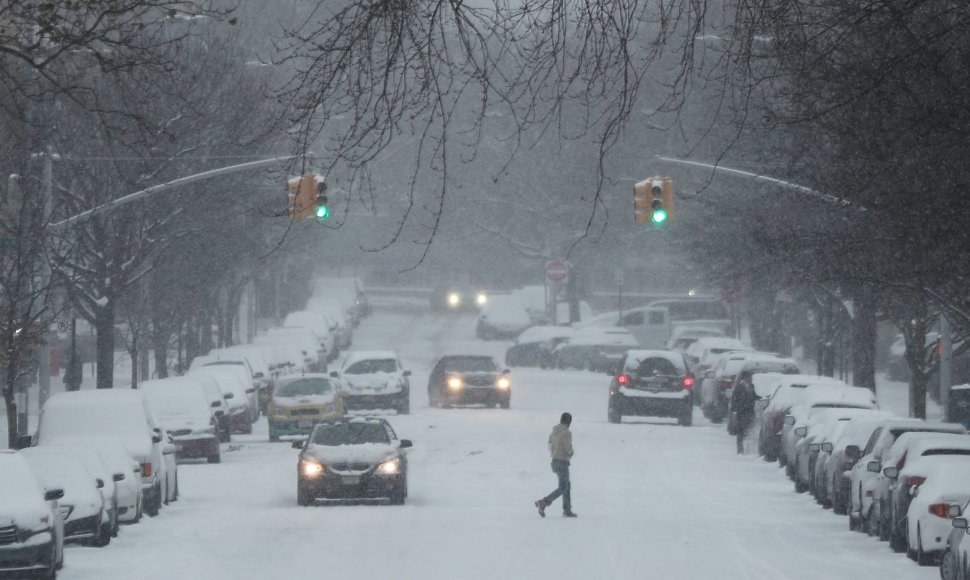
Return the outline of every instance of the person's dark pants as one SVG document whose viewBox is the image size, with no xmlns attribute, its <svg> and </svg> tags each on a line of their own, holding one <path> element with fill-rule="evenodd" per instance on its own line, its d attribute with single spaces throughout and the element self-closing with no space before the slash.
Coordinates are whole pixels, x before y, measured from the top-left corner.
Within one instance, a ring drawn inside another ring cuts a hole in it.
<svg viewBox="0 0 970 580">
<path fill-rule="evenodd" d="M 744 454 L 744 441 L 747 437 L 753 421 L 751 417 L 745 417 L 739 416 L 737 419 L 736 433 L 737 441 L 737 454 Z"/>
<path fill-rule="evenodd" d="M 563 508 L 565 512 L 571 511 L 571 490 L 569 472 L 569 461 L 555 460 L 551 462 L 552 471 L 558 476 L 558 488 L 543 499 L 548 506 L 556 499 L 562 496 L 563 500 Z"/>
</svg>

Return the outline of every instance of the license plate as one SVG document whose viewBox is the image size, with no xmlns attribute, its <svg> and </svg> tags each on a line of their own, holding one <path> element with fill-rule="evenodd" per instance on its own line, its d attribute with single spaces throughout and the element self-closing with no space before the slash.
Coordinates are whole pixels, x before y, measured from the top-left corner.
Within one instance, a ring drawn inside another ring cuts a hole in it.
<svg viewBox="0 0 970 580">
<path fill-rule="evenodd" d="M 360 476 L 342 476 L 341 480 L 343 485 L 358 485 L 360 482 Z"/>
<path fill-rule="evenodd" d="M 298 422 L 298 427 L 303 428 L 311 428 L 315 425 L 314 421 L 310 420 L 302 420 Z"/>
<path fill-rule="evenodd" d="M 376 402 L 377 399 L 376 396 L 371 395 L 363 396 L 363 400 L 366 402 Z"/>
</svg>

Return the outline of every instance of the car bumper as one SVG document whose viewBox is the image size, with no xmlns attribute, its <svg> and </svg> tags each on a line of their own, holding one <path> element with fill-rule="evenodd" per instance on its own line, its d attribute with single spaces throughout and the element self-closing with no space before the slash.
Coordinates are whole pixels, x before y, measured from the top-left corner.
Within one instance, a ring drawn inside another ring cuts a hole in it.
<svg viewBox="0 0 970 580">
<path fill-rule="evenodd" d="M 321 477 L 312 479 L 302 478 L 302 484 L 308 496 L 316 500 L 386 499 L 391 497 L 393 490 L 402 486 L 406 478 L 406 473 L 390 476 L 380 476 L 371 474 L 351 475 L 339 475 L 331 473 L 327 473 Z"/>
<path fill-rule="evenodd" d="M 611 396 L 611 404 L 616 405 L 621 414 L 625 415 L 644 416 L 667 417 L 673 418 L 682 416 L 686 413 L 691 412 L 693 405 L 691 394 L 679 397 L 671 397 L 669 393 L 663 393 L 664 396 L 625 396 L 617 392 Z"/>
<path fill-rule="evenodd" d="M 0 578 L 19 578 L 28 577 L 33 574 L 41 575 L 55 566 L 54 557 L 55 550 L 54 545 L 55 541 L 51 532 L 46 532 L 47 540 L 33 543 L 34 538 L 22 543 L 0 546 Z"/>
<path fill-rule="evenodd" d="M 343 402 L 345 409 L 349 410 L 395 408 L 408 401 L 408 393 L 400 391 L 395 393 L 385 394 L 378 394 L 348 395 L 343 397 Z"/>
<path fill-rule="evenodd" d="M 214 455 L 218 455 L 220 451 L 219 443 L 215 435 L 200 436 L 189 438 L 175 438 L 176 454 L 176 459 L 184 459 L 207 458 Z"/>
<path fill-rule="evenodd" d="M 453 391 L 447 390 L 444 394 L 447 401 L 452 404 L 483 404 L 507 401 L 510 400 L 511 391 L 494 388 L 470 388 L 466 387 L 460 391 Z"/>
<path fill-rule="evenodd" d="M 241 412 L 229 416 L 229 423 L 230 431 L 234 433 L 243 432 L 248 432 L 252 424 L 252 413 L 249 407 Z"/>
<path fill-rule="evenodd" d="M 75 519 L 64 522 L 64 536 L 65 542 L 72 541 L 80 541 L 97 536 L 101 530 L 101 518 L 100 514 L 96 514 L 89 516 Z"/>
</svg>

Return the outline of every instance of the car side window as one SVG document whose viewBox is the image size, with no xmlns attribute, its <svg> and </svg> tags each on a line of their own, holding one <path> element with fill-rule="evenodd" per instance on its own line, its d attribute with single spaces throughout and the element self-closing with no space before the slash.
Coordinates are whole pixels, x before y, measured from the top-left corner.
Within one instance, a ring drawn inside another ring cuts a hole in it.
<svg viewBox="0 0 970 580">
<path fill-rule="evenodd" d="M 665 323 L 665 316 L 663 311 L 651 311 L 649 314 L 649 323 L 652 325 L 661 325 Z"/>
<path fill-rule="evenodd" d="M 642 325 L 644 320 L 643 313 L 641 312 L 634 312 L 628 314 L 624 316 L 623 320 L 622 325 Z"/>
<path fill-rule="evenodd" d="M 884 428 L 879 427 L 872 433 L 863 453 L 864 455 L 868 455 L 874 450 L 876 443 L 880 436 Z"/>
<path fill-rule="evenodd" d="M 391 441 L 393 441 L 397 439 L 397 437 L 391 425 L 390 424 L 385 422 L 384 425 L 386 431 Z"/>
</svg>

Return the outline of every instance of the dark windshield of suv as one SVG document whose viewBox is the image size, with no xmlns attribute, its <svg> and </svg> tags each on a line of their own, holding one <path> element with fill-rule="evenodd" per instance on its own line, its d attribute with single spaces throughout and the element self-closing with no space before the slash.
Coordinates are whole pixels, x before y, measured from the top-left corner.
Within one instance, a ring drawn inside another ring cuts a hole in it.
<svg viewBox="0 0 970 580">
<path fill-rule="evenodd" d="M 387 373 L 393 373 L 397 371 L 397 362 L 393 359 L 369 359 L 356 362 L 350 365 L 344 372 L 348 374 L 358 374 Z"/>
<path fill-rule="evenodd" d="M 275 395 L 281 397 L 295 397 L 315 395 L 324 395 L 332 392 L 332 388 L 329 380 L 322 378 L 304 378 L 282 385 L 275 389 Z"/>
<path fill-rule="evenodd" d="M 444 368 L 448 371 L 457 372 L 491 372 L 499 370 L 497 365 L 491 357 L 456 357 L 447 359 L 444 364 Z"/>
<path fill-rule="evenodd" d="M 390 439 L 384 427 L 379 423 L 342 423 L 340 424 L 318 424 L 313 431 L 312 440 L 314 444 L 329 446 L 369 443 L 389 443 Z"/>
<path fill-rule="evenodd" d="M 659 357 L 653 357 L 642 360 L 637 368 L 636 373 L 640 376 L 667 375 L 678 375 L 680 372 L 673 363 L 665 358 Z"/>
</svg>

